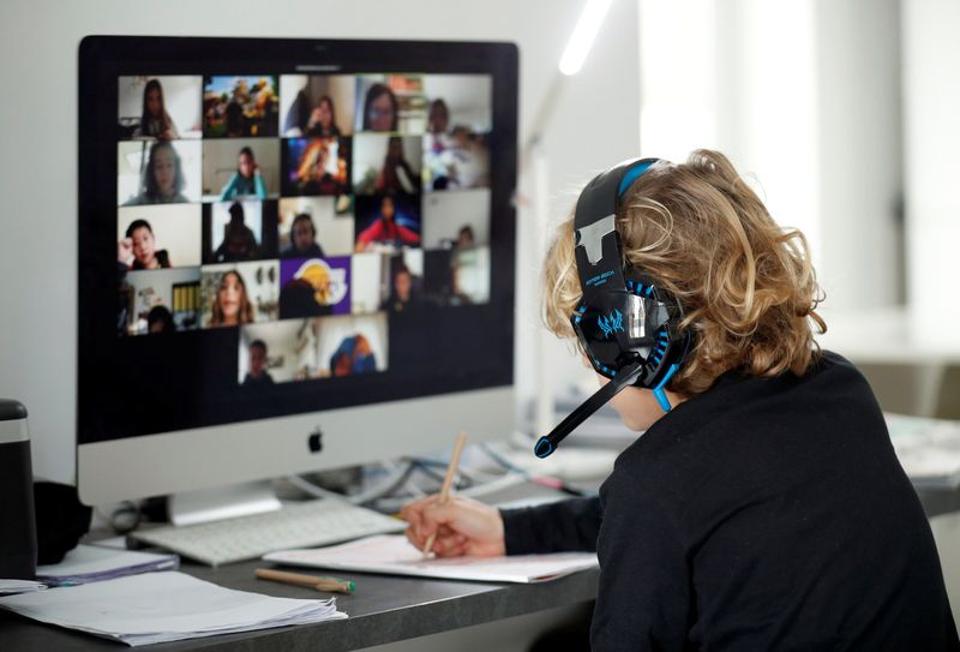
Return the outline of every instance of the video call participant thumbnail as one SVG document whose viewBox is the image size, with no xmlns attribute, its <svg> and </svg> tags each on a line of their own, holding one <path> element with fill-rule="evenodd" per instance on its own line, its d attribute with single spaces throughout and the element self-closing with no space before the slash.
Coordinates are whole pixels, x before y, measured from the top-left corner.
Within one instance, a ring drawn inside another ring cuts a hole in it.
<svg viewBox="0 0 960 652">
<path fill-rule="evenodd" d="M 271 194 L 279 196 L 280 184 L 280 144 L 277 139 L 265 138 L 247 138 L 243 139 L 208 139 L 203 141 L 203 201 L 226 201 L 245 198 L 267 199 Z"/>
<path fill-rule="evenodd" d="M 473 133 L 465 126 L 455 126 L 449 136 L 428 133 L 424 138 L 423 186 L 425 190 L 439 191 L 489 187 L 490 183 L 489 165 L 490 161 L 489 148 L 486 135 Z"/>
<path fill-rule="evenodd" d="M 282 260 L 280 264 L 280 319 L 287 319 L 349 313 L 351 305 L 350 293 L 351 281 L 351 264 L 350 257 L 322 258 Z"/>
<path fill-rule="evenodd" d="M 118 92 L 119 140 L 142 139 L 171 140 L 201 138 L 200 123 L 202 78 L 198 76 L 121 76 L 118 81 Z"/>
<path fill-rule="evenodd" d="M 346 137 L 324 137 L 320 138 L 284 140 L 283 149 L 283 169 L 282 192 L 284 196 L 342 195 L 350 193 L 350 177 L 351 141 Z"/>
<path fill-rule="evenodd" d="M 282 133 L 284 137 L 332 137 L 348 135 L 352 132 L 354 114 L 355 78 L 351 75 L 285 75 L 280 78 L 281 92 L 281 111 L 284 116 Z"/>
<path fill-rule="evenodd" d="M 236 262 L 273 258 L 277 257 L 276 224 L 276 201 L 263 202 L 248 199 L 224 203 L 208 204 L 203 205 L 203 258 L 204 264 Z"/>
<path fill-rule="evenodd" d="M 118 264 L 120 268 L 132 270 L 152 270 L 179 267 L 199 266 L 201 261 L 200 253 L 201 237 L 200 229 L 201 219 L 201 206 L 197 204 L 180 204 L 130 207 L 118 208 L 117 224 L 118 234 Z"/>
<path fill-rule="evenodd" d="M 417 247 L 421 244 L 419 202 L 419 196 L 386 195 L 356 198 L 356 224 L 357 232 L 355 248 L 356 253 L 368 251 L 380 251 L 391 252 L 406 247 Z"/>
<path fill-rule="evenodd" d="M 422 138 L 418 137 L 382 136 L 375 134 L 361 134 L 354 137 L 353 183 L 356 194 L 385 194 L 394 193 L 419 194 L 421 187 Z"/>
<path fill-rule="evenodd" d="M 428 250 L 424 252 L 425 261 L 424 266 L 425 290 L 432 300 L 441 305 L 454 306 L 484 303 L 489 302 L 490 288 L 489 247 L 474 247 L 449 250 Z"/>
<path fill-rule="evenodd" d="M 492 130 L 492 78 L 487 75 L 426 74 L 421 77 L 422 92 L 427 108 L 427 134 L 447 134 L 455 125 L 462 125 L 475 133 L 486 133 Z"/>
<path fill-rule="evenodd" d="M 177 203 L 199 202 L 200 141 L 158 141 L 151 144 L 140 142 L 124 142 L 118 144 L 120 171 L 118 188 L 122 206 Z"/>
<path fill-rule="evenodd" d="M 387 344 L 387 318 L 383 312 L 372 315 L 360 316 L 328 317 L 317 320 L 318 330 L 316 352 L 318 360 L 326 366 L 328 375 L 338 377 L 386 371 L 388 355 Z"/>
<path fill-rule="evenodd" d="M 184 268 L 128 271 L 121 275 L 118 290 L 117 330 L 119 335 L 140 335 L 177 330 L 190 330 L 197 327 L 197 294 L 194 290 L 201 280 L 200 267 L 186 267 Z"/>
<path fill-rule="evenodd" d="M 203 132 L 204 138 L 227 137 L 231 138 L 248 137 L 270 137 L 279 135 L 279 99 L 276 75 L 249 75 L 244 76 L 217 76 L 207 77 L 204 82 L 203 105 L 204 123 Z"/>
<path fill-rule="evenodd" d="M 468 246 L 489 244 L 489 237 L 491 214 L 490 189 L 475 189 L 452 192 L 431 192 L 423 195 L 422 203 L 423 211 L 422 221 L 423 249 L 460 248 Z"/>
<path fill-rule="evenodd" d="M 258 261 L 232 265 L 206 266 L 202 268 L 202 290 L 203 328 L 231 327 L 258 322 L 275 321 L 278 317 L 278 266 L 276 261 Z"/>
<path fill-rule="evenodd" d="M 340 256 L 353 254 L 355 234 L 353 212 L 353 197 L 348 195 L 335 196 L 283 198 L 279 201 L 278 222 L 278 236 L 281 258 L 294 258 Z"/>
</svg>

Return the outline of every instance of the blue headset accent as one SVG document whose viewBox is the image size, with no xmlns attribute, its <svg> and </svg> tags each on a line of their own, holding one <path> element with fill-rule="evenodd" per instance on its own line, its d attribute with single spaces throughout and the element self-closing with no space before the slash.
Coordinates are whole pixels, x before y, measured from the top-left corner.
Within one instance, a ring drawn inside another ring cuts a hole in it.
<svg viewBox="0 0 960 652">
<path fill-rule="evenodd" d="M 617 191 L 620 198 L 631 186 L 631 185 L 653 165 L 658 161 L 654 160 L 650 160 L 637 166 L 636 166 L 628 171 L 621 180 Z"/>
<path fill-rule="evenodd" d="M 667 372 L 653 390 L 653 393 L 658 403 L 665 413 L 671 411 L 671 406 L 665 394 L 664 388 L 673 376 L 679 369 L 679 364 L 672 364 Z"/>
</svg>

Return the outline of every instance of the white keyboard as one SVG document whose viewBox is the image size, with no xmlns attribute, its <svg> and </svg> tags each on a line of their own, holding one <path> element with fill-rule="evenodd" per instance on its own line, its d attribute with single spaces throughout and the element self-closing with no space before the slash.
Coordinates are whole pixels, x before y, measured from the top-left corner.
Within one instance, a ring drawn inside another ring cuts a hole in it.
<svg viewBox="0 0 960 652">
<path fill-rule="evenodd" d="M 321 546 L 376 534 L 391 533 L 405 530 L 406 524 L 400 520 L 337 499 L 320 499 L 296 503 L 286 503 L 282 510 L 186 526 L 166 526 L 134 532 L 128 535 L 139 542 L 163 548 L 212 566 L 260 557 L 266 553 L 293 548 Z"/>
</svg>

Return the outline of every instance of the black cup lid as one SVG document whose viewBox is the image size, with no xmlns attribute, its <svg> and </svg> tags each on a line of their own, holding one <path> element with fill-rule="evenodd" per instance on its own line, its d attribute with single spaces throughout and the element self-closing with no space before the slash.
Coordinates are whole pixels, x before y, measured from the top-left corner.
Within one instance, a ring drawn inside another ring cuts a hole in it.
<svg viewBox="0 0 960 652">
<path fill-rule="evenodd" d="M 9 399 L 4 399 L 0 398 L 0 421 L 22 420 L 27 418 L 27 411 L 24 405 L 15 400 Z"/>
</svg>

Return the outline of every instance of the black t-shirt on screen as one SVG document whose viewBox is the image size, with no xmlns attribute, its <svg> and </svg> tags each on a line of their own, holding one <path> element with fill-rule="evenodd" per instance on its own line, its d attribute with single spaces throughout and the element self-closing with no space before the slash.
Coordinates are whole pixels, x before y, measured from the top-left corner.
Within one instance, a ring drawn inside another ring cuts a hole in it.
<svg viewBox="0 0 960 652">
<path fill-rule="evenodd" d="M 848 361 L 827 352 L 806 375 L 757 378 L 728 372 L 708 391 L 677 406 L 621 454 L 597 498 L 504 512 L 507 553 L 597 549 L 601 564 L 600 586 L 590 632 L 594 650 L 778 650 L 841 649 L 960 650 L 935 544 L 920 502 L 895 456 L 880 409 L 865 379 Z"/>
</svg>

